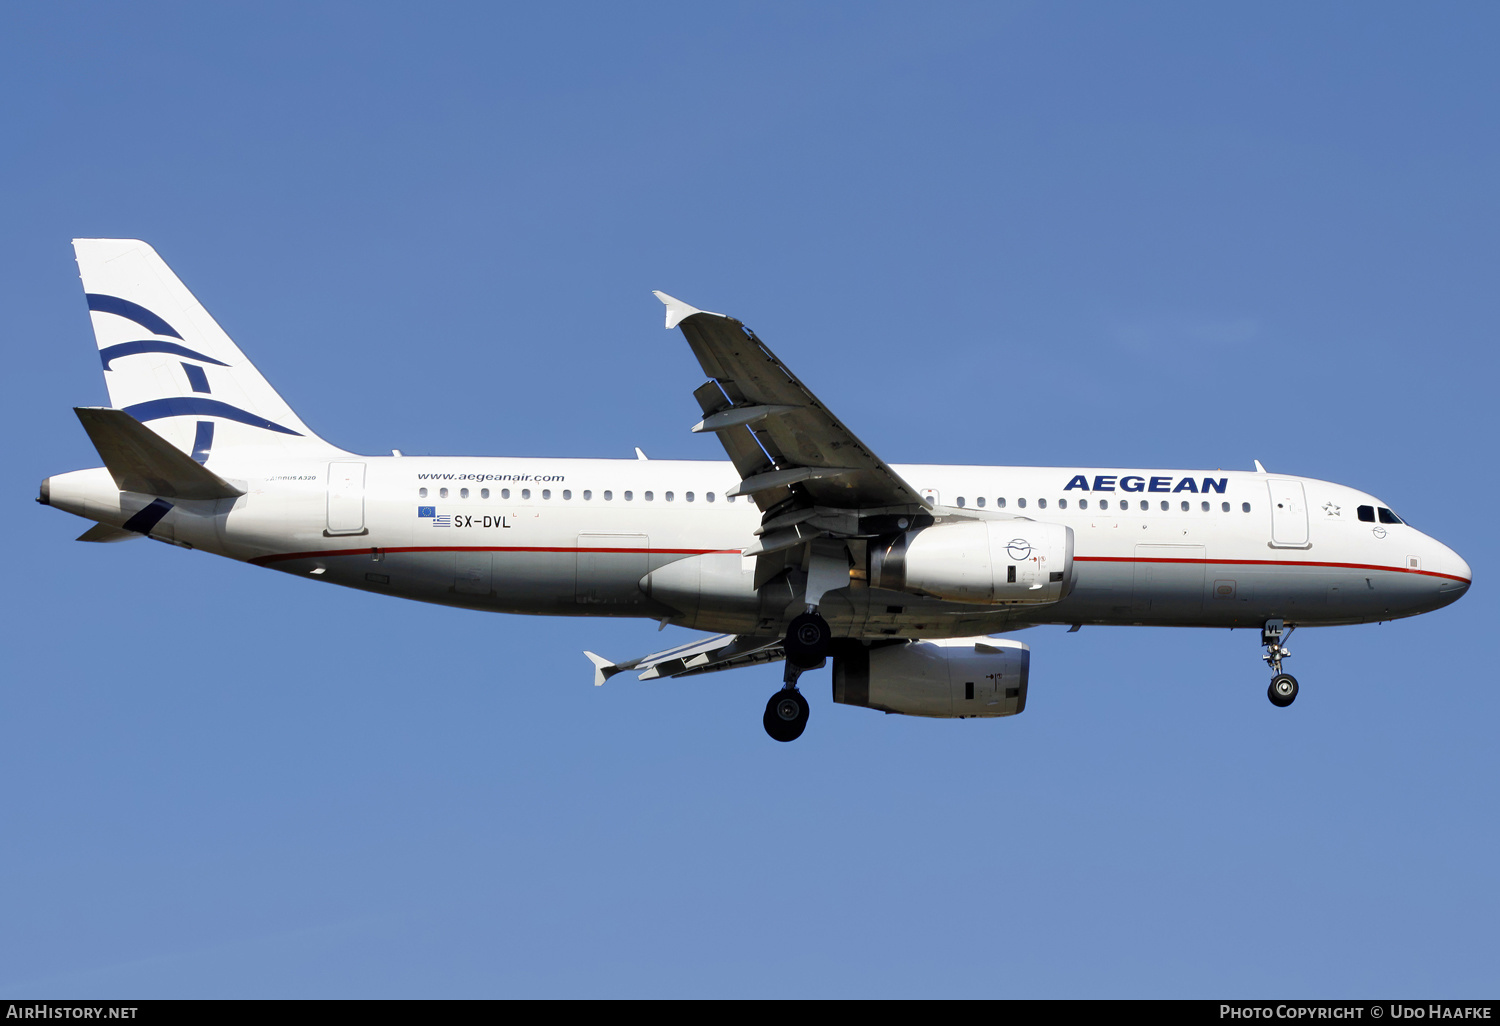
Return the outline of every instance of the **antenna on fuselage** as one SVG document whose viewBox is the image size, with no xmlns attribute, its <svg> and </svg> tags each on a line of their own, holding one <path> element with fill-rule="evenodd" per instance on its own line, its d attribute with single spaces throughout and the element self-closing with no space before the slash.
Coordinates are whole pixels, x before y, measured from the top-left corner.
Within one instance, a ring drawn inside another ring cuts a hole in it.
<svg viewBox="0 0 1500 1026">
<path fill-rule="evenodd" d="M 1264 474 L 1268 473 L 1258 459 L 1253 461 L 1257 473 Z"/>
</svg>

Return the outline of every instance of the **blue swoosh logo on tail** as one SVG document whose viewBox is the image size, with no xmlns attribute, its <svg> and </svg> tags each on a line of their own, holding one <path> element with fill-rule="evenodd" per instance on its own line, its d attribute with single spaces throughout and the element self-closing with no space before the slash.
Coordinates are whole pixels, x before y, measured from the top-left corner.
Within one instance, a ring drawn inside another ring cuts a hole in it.
<svg viewBox="0 0 1500 1026">
<path fill-rule="evenodd" d="M 156 340 L 142 340 L 114 344 L 99 351 L 104 370 L 110 370 L 110 363 L 114 359 L 141 353 L 164 353 L 186 357 L 219 366 L 229 365 L 180 344 Z"/>
<path fill-rule="evenodd" d="M 139 421 L 143 422 L 170 417 L 196 415 L 213 416 L 280 433 L 297 436 L 301 433 L 239 408 L 217 400 L 199 397 L 177 397 L 153 400 L 126 407 L 123 410 Z"/>
<path fill-rule="evenodd" d="M 86 299 L 89 310 L 114 314 L 135 322 L 155 334 L 173 337 L 181 339 L 181 335 L 165 320 L 143 306 L 121 298 L 104 294 L 86 293 Z"/>
</svg>

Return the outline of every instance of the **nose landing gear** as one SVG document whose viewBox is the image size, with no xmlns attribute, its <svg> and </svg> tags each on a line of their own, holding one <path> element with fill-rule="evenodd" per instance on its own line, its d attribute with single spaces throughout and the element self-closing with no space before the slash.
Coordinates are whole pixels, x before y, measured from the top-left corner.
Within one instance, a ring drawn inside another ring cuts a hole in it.
<svg viewBox="0 0 1500 1026">
<path fill-rule="evenodd" d="M 1295 630 L 1295 625 L 1286 627 L 1281 619 L 1268 620 L 1262 630 L 1262 646 L 1268 650 L 1262 658 L 1268 663 L 1274 674 L 1268 689 L 1268 697 L 1272 704 L 1281 708 L 1289 706 L 1295 701 L 1299 688 L 1296 678 L 1282 671 L 1282 660 L 1290 656 L 1290 652 L 1284 643 Z"/>
</svg>

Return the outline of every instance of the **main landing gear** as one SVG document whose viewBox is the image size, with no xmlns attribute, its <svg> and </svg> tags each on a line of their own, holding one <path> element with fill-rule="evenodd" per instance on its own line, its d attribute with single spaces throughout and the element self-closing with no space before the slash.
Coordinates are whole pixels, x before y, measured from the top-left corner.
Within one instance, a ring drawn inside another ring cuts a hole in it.
<svg viewBox="0 0 1500 1026">
<path fill-rule="evenodd" d="M 1284 643 L 1295 630 L 1295 626 L 1285 627 L 1281 619 L 1266 621 L 1262 631 L 1262 646 L 1268 650 L 1263 657 L 1273 671 L 1274 675 L 1268 688 L 1268 698 L 1273 705 L 1284 708 L 1291 705 L 1297 697 L 1299 686 L 1295 677 L 1283 672 L 1281 662 L 1291 654 Z"/>
<path fill-rule="evenodd" d="M 801 736 L 808 721 L 810 709 L 805 697 L 797 690 L 796 683 L 803 671 L 823 666 L 831 648 L 831 630 L 825 619 L 815 611 L 809 610 L 791 620 L 783 646 L 785 653 L 784 687 L 769 699 L 763 718 L 763 724 L 769 736 L 780 742 L 789 742 Z"/>
<path fill-rule="evenodd" d="M 763 724 L 769 736 L 779 742 L 790 742 L 801 736 L 808 721 L 810 710 L 807 700 L 794 686 L 789 686 L 772 695 L 767 704 L 763 718 Z"/>
<path fill-rule="evenodd" d="M 814 611 L 807 611 L 793 618 L 790 622 L 784 644 L 787 661 L 803 669 L 811 669 L 821 664 L 829 653 L 832 638 L 830 626 L 822 616 Z"/>
</svg>

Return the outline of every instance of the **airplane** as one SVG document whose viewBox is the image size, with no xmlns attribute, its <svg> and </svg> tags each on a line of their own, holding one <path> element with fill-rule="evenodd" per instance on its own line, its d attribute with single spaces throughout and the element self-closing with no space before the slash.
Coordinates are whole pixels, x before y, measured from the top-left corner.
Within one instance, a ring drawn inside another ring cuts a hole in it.
<svg viewBox="0 0 1500 1026">
<path fill-rule="evenodd" d="M 1472 570 L 1452 549 L 1409 526 L 1381 499 L 1348 486 L 1255 468 L 1254 472 L 1121 468 L 889 465 L 866 446 L 742 322 L 659 293 L 667 329 L 679 329 L 708 379 L 694 393 L 701 416 L 691 431 L 717 437 L 729 461 L 580 459 L 357 455 L 326 442 L 303 423 L 148 244 L 135 240 L 79 239 L 73 244 L 112 406 L 75 409 L 104 466 L 47 477 L 36 500 L 94 522 L 77 540 L 99 543 L 145 537 L 324 582 L 427 602 L 505 613 L 642 618 L 712 633 L 699 641 L 618 663 L 588 651 L 596 686 L 627 670 L 644 679 L 676 678 L 766 663 L 784 663 L 783 686 L 767 700 L 762 726 L 778 742 L 799 738 L 810 716 L 799 678 L 831 662 L 833 702 L 890 713 L 941 718 L 1006 717 L 1026 709 L 1030 647 L 1004 635 L 1035 625 L 1139 625 L 1259 629 L 1274 706 L 1292 705 L 1300 684 L 1282 668 L 1294 629 L 1392 620 L 1442 608 L 1466 594 Z"/>
</svg>

